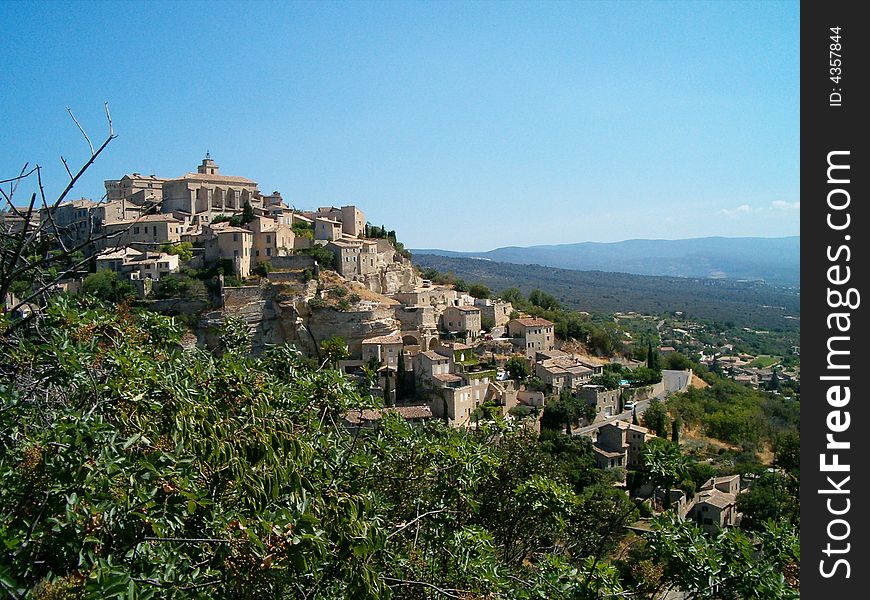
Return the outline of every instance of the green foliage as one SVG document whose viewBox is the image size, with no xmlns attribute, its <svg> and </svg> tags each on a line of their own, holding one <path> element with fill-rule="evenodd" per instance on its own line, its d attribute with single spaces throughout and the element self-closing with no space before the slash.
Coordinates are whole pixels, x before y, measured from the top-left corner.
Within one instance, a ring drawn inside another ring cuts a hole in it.
<svg viewBox="0 0 870 600">
<path fill-rule="evenodd" d="M 612 372 L 605 372 L 600 375 L 593 376 L 590 380 L 590 384 L 597 385 L 601 385 L 610 390 L 618 389 L 620 387 L 621 377 L 619 374 L 611 371 Z"/>
<path fill-rule="evenodd" d="M 254 211 L 252 206 L 250 202 L 246 200 L 243 206 L 241 217 L 241 224 L 246 224 L 251 222 L 255 217 Z"/>
<path fill-rule="evenodd" d="M 260 277 L 266 277 L 271 270 L 271 263 L 261 261 L 256 264 L 252 270 L 251 273 Z"/>
<path fill-rule="evenodd" d="M 181 262 L 188 261 L 193 258 L 193 244 L 190 242 L 179 242 L 177 243 L 169 243 L 161 245 L 161 252 L 172 255 L 178 255 Z"/>
<path fill-rule="evenodd" d="M 468 289 L 468 293 L 475 298 L 483 299 L 487 299 L 491 297 L 491 290 L 486 286 L 482 284 L 471 284 Z"/>
<path fill-rule="evenodd" d="M 590 441 L 584 438 L 538 436 L 523 428 L 497 424 L 476 432 L 450 429 L 439 422 L 416 428 L 394 415 L 385 415 L 377 429 L 349 432 L 340 425 L 342 414 L 371 406 L 340 373 L 308 364 L 292 346 L 272 346 L 255 358 L 243 353 L 242 337 L 227 327 L 223 354 L 179 347 L 182 329 L 172 318 L 101 305 L 93 299 L 60 297 L 49 306 L 43 321 L 0 357 L 0 534 L 6 550 L 0 554 L 0 579 L 7 595 L 52 598 L 340 598 L 425 598 L 438 593 L 461 597 L 584 599 L 623 593 L 624 585 L 610 558 L 639 511 L 623 492 L 612 487 L 607 473 L 595 469 Z M 671 580 L 690 591 L 695 572 L 722 581 L 704 554 L 698 566 L 691 562 L 684 531 L 662 529 L 655 548 Z M 767 580 L 800 557 L 789 529 L 761 531 L 765 579 L 752 578 L 761 598 L 781 597 Z M 736 559 L 716 545 L 713 550 L 729 576 L 736 574 L 745 546 L 738 539 Z M 783 542 L 769 555 L 771 538 Z"/>
<path fill-rule="evenodd" d="M 542 429 L 559 430 L 563 428 L 569 435 L 573 426 L 578 425 L 581 417 L 590 422 L 595 418 L 595 407 L 576 397 L 567 389 L 563 389 L 557 398 L 551 401 L 546 405 L 541 421 Z"/>
<path fill-rule="evenodd" d="M 320 354 L 325 363 L 333 368 L 337 368 L 338 361 L 348 358 L 350 354 L 345 340 L 336 336 L 323 341 L 320 346 Z"/>
<path fill-rule="evenodd" d="M 665 369 L 674 370 L 689 370 L 693 368 L 693 362 L 683 354 L 679 352 L 674 352 L 664 358 Z"/>
<path fill-rule="evenodd" d="M 154 283 L 152 290 L 153 297 L 157 299 L 179 298 L 187 300 L 208 300 L 208 292 L 205 284 L 202 280 L 192 277 L 185 273 L 173 273 L 164 276 L 159 280 Z"/>
<path fill-rule="evenodd" d="M 625 376 L 632 386 L 644 386 L 659 383 L 662 379 L 662 375 L 661 371 L 654 370 L 647 367 L 641 366 L 627 372 Z"/>
<path fill-rule="evenodd" d="M 665 569 L 665 577 L 676 584 L 683 592 L 700 599 L 739 598 L 762 600 L 772 598 L 799 598 L 799 593 L 792 581 L 787 581 L 783 573 L 795 574 L 800 561 L 800 547 L 797 532 L 787 524 L 769 522 L 764 525 L 758 547 L 741 529 L 729 528 L 714 538 L 707 537 L 693 522 L 682 522 L 672 515 L 665 515 L 655 520 L 655 529 L 649 540 L 650 547 L 660 557 Z"/>
<path fill-rule="evenodd" d="M 643 426 L 649 428 L 659 437 L 665 437 L 669 425 L 670 419 L 667 411 L 663 404 L 656 397 L 650 400 L 649 405 L 643 415 Z"/>
<path fill-rule="evenodd" d="M 294 250 L 296 254 L 308 255 L 313 257 L 322 268 L 333 268 L 335 256 L 334 254 L 323 246 L 315 245 L 310 248 Z"/>
<path fill-rule="evenodd" d="M 101 300 L 112 302 L 120 302 L 132 300 L 136 297 L 136 292 L 134 287 L 130 281 L 125 278 L 120 277 L 117 273 L 111 270 L 103 270 L 89 274 L 84 280 L 81 289 L 83 293 L 92 295 Z"/>
<path fill-rule="evenodd" d="M 799 423 L 799 403 L 776 395 L 758 391 L 724 378 L 709 375 L 713 385 L 704 389 L 691 388 L 670 398 L 667 406 L 671 413 L 680 417 L 687 426 L 700 426 L 706 434 L 732 444 L 772 442 L 778 434 L 797 430 Z"/>
<path fill-rule="evenodd" d="M 528 362 L 525 358 L 517 356 L 513 356 L 505 362 L 505 369 L 512 379 L 520 381 L 525 381 L 531 373 L 531 370 Z"/>
<path fill-rule="evenodd" d="M 249 350 L 252 337 L 248 324 L 241 318 L 228 315 L 220 326 L 219 335 L 222 352 L 233 354 L 242 354 Z"/>
</svg>

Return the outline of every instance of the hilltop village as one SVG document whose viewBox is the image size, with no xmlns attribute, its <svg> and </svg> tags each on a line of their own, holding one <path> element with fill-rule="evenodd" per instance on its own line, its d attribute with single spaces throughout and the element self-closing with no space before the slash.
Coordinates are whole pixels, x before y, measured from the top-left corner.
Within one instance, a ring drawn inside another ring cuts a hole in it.
<svg viewBox="0 0 870 600">
<path fill-rule="evenodd" d="M 434 547 L 443 548 L 442 532 L 460 529 L 425 517 L 453 513 L 457 495 L 424 502 L 409 494 L 432 494 L 446 481 L 470 486 L 469 507 L 508 500 L 513 517 L 496 510 L 488 527 L 503 548 L 511 548 L 513 523 L 528 523 L 528 549 L 602 528 L 598 539 L 632 546 L 607 559 L 627 570 L 623 578 L 653 595 L 666 579 L 643 566 L 662 526 L 687 531 L 706 543 L 765 530 L 767 519 L 793 516 L 799 403 L 799 350 L 762 331 L 696 321 L 681 312 L 593 314 L 562 309 L 559 299 L 537 289 L 525 296 L 515 287 L 494 293 L 481 283 L 465 283 L 452 274 L 417 267 L 393 230 L 371 223 L 357 205 L 296 208 L 275 191 L 265 195 L 251 178 L 225 175 L 208 154 L 194 172 L 172 179 L 134 173 L 105 182 L 105 197 L 98 201 L 82 198 L 37 210 L 0 212 L 7 248 L 30 242 L 35 252 L 10 260 L 14 268 L 56 260 L 60 275 L 45 267 L 40 284 L 7 271 L 0 335 L 19 342 L 2 365 L 31 399 L 8 403 L 58 440 L 21 441 L 19 458 L 3 464 L 30 506 L 46 465 L 82 444 L 81 465 L 105 459 L 106 486 L 122 507 L 134 504 L 123 496 L 130 485 L 140 493 L 142 544 L 230 539 L 244 528 L 213 498 L 220 492 L 227 502 L 250 503 L 249 524 L 263 502 L 284 509 L 309 492 L 294 473 L 320 477 L 310 493 L 332 489 L 336 474 L 353 465 L 344 487 L 395 485 L 384 540 L 416 522 L 436 533 Z M 76 553 L 103 527 L 105 497 L 88 496 L 96 510 L 70 544 Z M 94 486 L 85 480 L 54 496 L 75 520 L 79 495 Z M 270 545 L 249 566 L 262 573 L 282 558 Z M 558 504 L 557 527 L 539 539 L 536 522 Z M 213 505 L 220 528 L 196 525 Z M 488 454 L 500 456 L 497 469 L 482 479 L 479 466 L 493 463 Z M 159 523 L 160 505 L 183 511 Z M 289 512 L 281 532 L 304 525 Z M 71 469 L 63 461 L 54 477 L 66 481 Z M 537 570 L 526 549 L 515 560 Z M 9 411 L 4 427 L 24 430 Z M 47 558 L 21 558 L 22 570 Z M 782 587 L 789 584 L 773 570 L 774 585 Z M 347 452 L 330 464 L 320 457 Z M 78 477 L 90 478 L 89 469 L 73 469 Z M 407 500 L 407 512 L 397 515 L 394 508 Z M 415 557 L 416 533 L 407 539 Z M 287 467 L 298 456 L 299 472 Z"/>
<path fill-rule="evenodd" d="M 290 206 L 277 191 L 264 195 L 254 180 L 224 174 L 208 154 L 194 172 L 172 179 L 135 173 L 105 182 L 106 196 L 99 202 L 83 198 L 40 211 L 39 221 L 51 221 L 67 247 L 77 247 L 90 257 L 91 273 L 58 283 L 64 292 L 124 290 L 151 310 L 177 316 L 190 326 L 184 344 L 219 351 L 228 328 L 242 327 L 254 354 L 289 341 L 316 366 L 329 366 L 341 372 L 364 394 L 380 400 L 373 406 L 344 413 L 344 426 L 351 430 L 373 427 L 390 411 L 415 424 L 438 418 L 454 428 L 474 428 L 491 419 L 516 420 L 539 431 L 548 405 L 573 406 L 563 417 L 566 433 L 590 437 L 597 467 L 622 473 L 640 467 L 646 442 L 664 433 L 639 424 L 648 406 L 691 388 L 705 386 L 686 363 L 670 369 L 647 369 L 645 363 L 617 353 L 597 356 L 572 340 L 558 339 L 554 321 L 525 312 L 504 299 L 424 278 L 392 230 L 369 223 L 361 207 L 350 205 L 303 210 Z M 662 342 L 654 354 L 665 358 L 678 351 L 700 353 L 699 363 L 755 387 L 767 387 L 777 376 L 770 363 L 707 342 L 703 326 L 679 317 L 665 320 L 634 313 L 616 313 L 616 323 L 648 322 Z M 695 516 L 708 528 L 737 524 L 740 479 L 710 479 L 690 501 L 681 491 L 673 498 L 682 516 Z M 632 347 L 631 335 L 624 332 L 623 349 Z M 779 376 L 788 381 L 795 375 L 783 370 Z"/>
</svg>

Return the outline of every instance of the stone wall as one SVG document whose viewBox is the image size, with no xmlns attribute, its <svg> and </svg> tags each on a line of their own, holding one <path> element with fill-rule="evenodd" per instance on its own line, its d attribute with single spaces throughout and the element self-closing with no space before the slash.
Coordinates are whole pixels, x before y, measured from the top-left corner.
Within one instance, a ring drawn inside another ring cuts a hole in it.
<svg viewBox="0 0 870 600">
<path fill-rule="evenodd" d="M 315 260 L 312 256 L 304 255 L 290 255 L 286 256 L 272 256 L 269 261 L 272 268 L 276 270 L 296 270 L 313 269 Z"/>
</svg>

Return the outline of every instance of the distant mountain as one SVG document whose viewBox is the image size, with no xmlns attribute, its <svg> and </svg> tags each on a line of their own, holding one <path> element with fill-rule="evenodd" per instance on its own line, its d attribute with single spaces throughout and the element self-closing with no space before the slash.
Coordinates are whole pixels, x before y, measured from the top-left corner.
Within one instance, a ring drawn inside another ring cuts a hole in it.
<svg viewBox="0 0 870 600">
<path fill-rule="evenodd" d="M 674 240 L 655 240 L 637 239 L 611 243 L 586 242 L 573 244 L 545 245 L 526 247 L 505 247 L 485 252 L 458 252 L 436 249 L 411 249 L 412 254 L 482 259 L 509 263 L 538 265 L 575 270 L 596 270 L 660 276 L 749 280 L 761 280 L 771 283 L 787 285 L 800 285 L 800 236 L 779 238 L 742 237 L 738 238 L 714 237 Z"/>
</svg>

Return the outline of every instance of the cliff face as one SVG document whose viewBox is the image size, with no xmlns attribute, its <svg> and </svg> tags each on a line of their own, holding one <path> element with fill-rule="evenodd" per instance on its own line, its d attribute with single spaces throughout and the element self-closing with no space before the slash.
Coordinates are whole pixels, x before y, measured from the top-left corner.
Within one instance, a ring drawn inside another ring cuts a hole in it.
<svg viewBox="0 0 870 600">
<path fill-rule="evenodd" d="M 340 311 L 328 306 L 312 307 L 308 302 L 317 295 L 317 282 L 312 280 L 306 284 L 287 285 L 263 283 L 259 286 L 250 286 L 224 289 L 224 306 L 222 310 L 206 313 L 200 320 L 198 336 L 200 342 L 209 348 L 219 348 L 219 332 L 221 324 L 230 316 L 242 319 L 248 326 L 253 335 L 252 351 L 259 354 L 270 344 L 292 343 L 309 356 L 317 356 L 320 343 L 333 336 L 341 337 L 347 342 L 352 358 L 359 358 L 361 354 L 361 342 L 366 338 L 388 334 L 400 328 L 393 307 L 373 305 L 369 302 L 364 310 Z"/>
<path fill-rule="evenodd" d="M 389 295 L 401 292 L 410 292 L 422 283 L 412 265 L 409 261 L 402 260 L 402 262 L 392 262 L 380 268 L 378 272 L 362 276 L 358 278 L 369 290 L 385 295 Z"/>
</svg>

